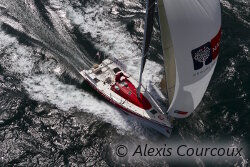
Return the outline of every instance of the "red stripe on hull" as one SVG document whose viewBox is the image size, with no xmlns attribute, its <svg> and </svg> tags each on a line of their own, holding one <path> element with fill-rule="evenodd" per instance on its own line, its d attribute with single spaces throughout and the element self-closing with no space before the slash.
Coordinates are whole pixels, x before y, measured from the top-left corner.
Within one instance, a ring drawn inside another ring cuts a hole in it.
<svg viewBox="0 0 250 167">
<path fill-rule="evenodd" d="M 171 127 L 169 127 L 160 123 L 153 121 L 141 116 L 130 110 L 117 103 L 113 100 L 104 94 L 99 90 L 90 82 L 86 79 L 84 80 L 87 81 L 88 84 L 100 94 L 111 103 L 117 107 L 128 113 L 136 116 L 150 122 L 157 124 L 159 126 L 161 126 L 165 128 L 170 128 L 171 130 Z"/>
</svg>

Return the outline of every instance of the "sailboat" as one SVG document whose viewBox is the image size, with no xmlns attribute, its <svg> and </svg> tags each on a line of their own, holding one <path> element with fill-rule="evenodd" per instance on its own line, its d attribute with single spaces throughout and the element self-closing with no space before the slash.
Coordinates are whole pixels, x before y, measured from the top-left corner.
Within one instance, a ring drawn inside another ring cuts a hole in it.
<svg viewBox="0 0 250 167">
<path fill-rule="evenodd" d="M 201 101 L 204 95 L 215 69 L 219 53 L 221 34 L 221 10 L 219 0 L 190 0 L 186 1 L 180 0 L 146 0 L 146 10 L 143 45 L 141 61 L 140 77 L 139 81 L 133 78 L 130 74 L 126 73 L 126 66 L 118 60 L 114 58 L 105 59 L 100 65 L 94 65 L 90 70 L 84 70 L 80 72 L 86 82 L 105 98 L 123 111 L 142 120 L 145 124 L 165 135 L 170 136 L 172 129 L 172 120 L 175 118 L 185 118 L 190 116 Z M 163 53 L 165 74 L 166 78 L 166 87 L 168 99 L 168 107 L 167 112 L 163 110 L 154 98 L 142 84 L 143 74 L 144 69 L 148 56 L 148 52 L 152 35 L 155 10 L 157 6 L 160 26 Z"/>
</svg>

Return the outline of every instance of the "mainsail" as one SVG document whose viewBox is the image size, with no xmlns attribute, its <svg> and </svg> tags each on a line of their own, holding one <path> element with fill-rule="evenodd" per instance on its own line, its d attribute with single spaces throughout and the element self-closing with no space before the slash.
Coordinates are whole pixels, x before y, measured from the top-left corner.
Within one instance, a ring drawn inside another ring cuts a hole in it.
<svg viewBox="0 0 250 167">
<path fill-rule="evenodd" d="M 219 52 L 221 29 L 221 12 L 219 0 L 158 0 L 158 5 L 161 30 L 161 34 L 166 71 L 168 95 L 170 104 L 168 111 L 169 115 L 178 118 L 184 118 L 190 115 L 198 105 L 203 97 L 213 73 L 216 65 Z"/>
<path fill-rule="evenodd" d="M 140 77 L 138 89 L 137 88 L 137 93 L 140 94 L 140 90 L 142 79 L 142 75 L 145 65 L 147 57 L 147 53 L 149 48 L 152 35 L 153 27 L 154 16 L 155 10 L 155 1 L 157 0 L 147 0 L 145 21 L 144 30 L 144 34 L 143 47 L 142 51 L 141 66 Z"/>
</svg>

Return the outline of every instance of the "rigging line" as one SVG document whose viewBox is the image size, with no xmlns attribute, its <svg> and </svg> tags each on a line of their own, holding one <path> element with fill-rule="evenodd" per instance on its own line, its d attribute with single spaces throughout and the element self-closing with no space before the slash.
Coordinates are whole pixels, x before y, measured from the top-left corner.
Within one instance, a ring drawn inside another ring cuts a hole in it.
<svg viewBox="0 0 250 167">
<path fill-rule="evenodd" d="M 121 59 L 118 60 L 120 60 L 127 61 L 136 59 L 140 59 L 142 57 L 137 57 L 129 58 L 125 57 Z"/>
<path fill-rule="evenodd" d="M 151 8 L 154 6 L 155 6 L 155 1 L 153 2 L 151 6 L 149 6 L 149 0 L 147 0 L 146 7 L 146 14 L 145 18 L 144 31 L 143 46 L 142 54 L 141 63 L 140 73 L 139 84 L 137 88 L 137 94 L 139 98 L 140 92 L 140 91 L 142 83 L 142 76 L 144 68 L 146 61 L 146 56 L 147 58 L 146 54 L 148 50 L 148 48 L 146 48 L 147 42 L 146 44 L 147 40 L 146 42 L 148 28 L 147 25 L 148 24 L 149 12 L 151 12 L 150 9 Z"/>
<path fill-rule="evenodd" d="M 155 2 L 150 6 L 149 6 L 148 10 L 152 8 L 153 6 L 154 4 L 155 6 Z"/>
</svg>

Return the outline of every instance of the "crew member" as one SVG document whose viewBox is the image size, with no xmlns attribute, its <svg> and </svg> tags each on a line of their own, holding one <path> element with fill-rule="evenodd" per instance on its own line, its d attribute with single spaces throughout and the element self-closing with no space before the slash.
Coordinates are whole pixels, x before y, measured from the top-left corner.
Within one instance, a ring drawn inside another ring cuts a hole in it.
<svg viewBox="0 0 250 167">
<path fill-rule="evenodd" d="M 115 82 L 121 82 L 121 77 L 129 78 L 126 76 L 121 72 L 120 71 L 117 75 L 116 73 Z"/>
</svg>

